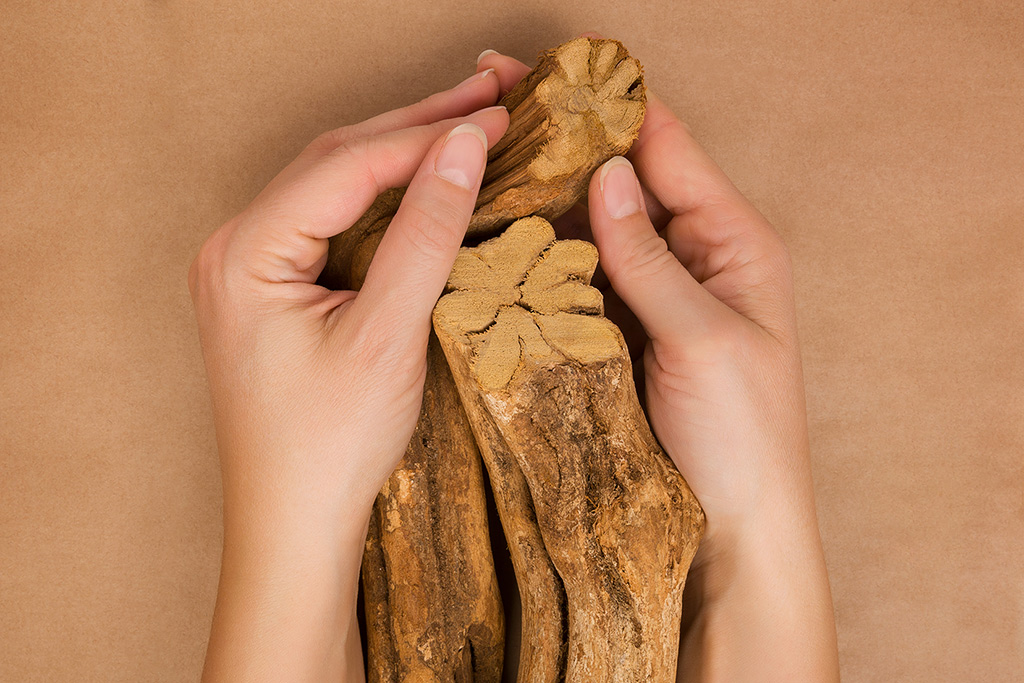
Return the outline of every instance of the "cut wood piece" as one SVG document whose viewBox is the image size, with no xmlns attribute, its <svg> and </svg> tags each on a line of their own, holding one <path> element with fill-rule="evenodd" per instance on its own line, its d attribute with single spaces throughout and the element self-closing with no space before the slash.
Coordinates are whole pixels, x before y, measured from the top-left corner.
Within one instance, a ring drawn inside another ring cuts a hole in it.
<svg viewBox="0 0 1024 683">
<path fill-rule="evenodd" d="M 524 216 L 535 215 L 552 220 L 563 214 L 585 194 L 593 171 L 613 156 L 625 153 L 637 136 L 644 117 L 646 98 L 641 66 L 617 40 L 578 37 L 540 55 L 539 64 L 500 101 L 510 112 L 509 129 L 490 151 L 477 206 L 469 227 L 469 235 L 489 235 Z"/>
<path fill-rule="evenodd" d="M 541 54 L 537 67 L 528 74 L 500 101 L 509 111 L 510 123 L 506 132 L 490 151 L 480 192 L 468 230 L 470 236 L 493 235 L 520 217 L 537 215 L 553 221 L 585 196 L 592 171 L 613 156 L 625 153 L 636 138 L 644 116 L 646 98 L 640 63 L 616 40 L 579 37 Z M 329 257 L 320 281 L 324 286 L 358 288 L 362 283 L 372 255 L 397 209 L 406 188 L 397 188 L 383 193 L 354 226 L 330 240 Z"/>
<path fill-rule="evenodd" d="M 491 555 L 481 459 L 438 341 L 432 334 L 428 350 L 428 370 L 420 419 L 405 456 L 375 500 L 363 561 L 363 578 L 368 646 L 367 679 L 372 682 L 500 682 L 503 664 L 504 626 L 502 606 Z"/>
<path fill-rule="evenodd" d="M 498 424 L 490 419 L 480 397 L 467 394 L 464 399 L 467 413 L 475 416 L 473 427 L 486 466 L 497 510 L 502 523 L 519 590 L 521 606 L 521 631 L 517 680 L 522 683 L 559 683 L 565 680 L 567 654 L 568 614 L 564 588 L 544 545 L 528 485 L 515 456 L 504 445 Z"/>
<path fill-rule="evenodd" d="M 619 330 L 602 316 L 601 295 L 588 284 L 598 259 L 594 245 L 578 241 L 556 241 L 549 222 L 532 216 L 512 224 L 501 236 L 460 252 L 449 281 L 449 290 L 434 309 L 434 325 L 485 461 L 514 562 L 523 602 L 523 639 L 536 647 L 523 653 L 520 666 L 530 672 L 528 657 L 542 655 L 553 661 L 565 652 L 565 681 L 675 681 L 682 594 L 686 574 L 704 529 L 704 513 L 684 480 L 652 435 L 636 396 L 628 353 Z M 551 594 L 556 578 L 562 583 L 568 623 L 563 642 L 553 642 L 550 634 L 530 631 L 548 615 L 561 609 L 561 596 Z M 520 676 L 520 681 L 553 680 Z M 556 577 L 547 575 L 549 561 Z"/>
</svg>

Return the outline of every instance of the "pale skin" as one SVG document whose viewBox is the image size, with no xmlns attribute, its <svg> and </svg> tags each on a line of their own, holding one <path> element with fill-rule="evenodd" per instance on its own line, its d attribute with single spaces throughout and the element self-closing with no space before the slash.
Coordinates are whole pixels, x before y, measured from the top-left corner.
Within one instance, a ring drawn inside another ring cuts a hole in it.
<svg viewBox="0 0 1024 683">
<path fill-rule="evenodd" d="M 431 310 L 441 293 L 468 223 L 482 174 L 486 151 L 504 132 L 508 119 L 504 108 L 487 109 L 529 69 L 517 60 L 489 51 L 469 81 L 411 106 L 323 135 L 308 146 L 243 212 L 212 233 L 188 273 L 212 395 L 224 490 L 224 544 L 221 575 L 203 681 L 363 681 L 364 675 L 356 617 L 358 575 L 365 533 L 374 497 L 404 453 L 419 414 Z M 594 239 L 600 254 L 609 311 L 642 351 L 646 405 L 653 430 L 704 506 L 709 524 L 687 582 L 679 681 L 837 681 L 838 669 L 834 617 L 815 512 L 790 260 L 780 237 L 697 144 L 690 131 L 650 92 L 647 116 L 628 160 L 616 157 L 593 174 L 587 207 L 578 207 L 561 227 Z M 326 258 L 327 238 L 349 228 L 383 189 L 410 185 L 359 292 L 330 291 L 314 284 Z"/>
</svg>

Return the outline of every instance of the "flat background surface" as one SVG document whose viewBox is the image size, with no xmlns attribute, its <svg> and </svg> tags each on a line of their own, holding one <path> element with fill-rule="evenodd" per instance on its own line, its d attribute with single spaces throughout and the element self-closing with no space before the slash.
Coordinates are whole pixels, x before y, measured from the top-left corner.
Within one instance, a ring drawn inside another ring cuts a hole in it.
<svg viewBox="0 0 1024 683">
<path fill-rule="evenodd" d="M 243 207 L 315 134 L 419 99 L 468 77 L 482 48 L 494 48 L 533 63 L 537 53 L 588 29 L 621 39 L 645 66 L 648 84 L 686 119 L 711 153 L 785 236 L 794 257 L 821 525 L 834 589 L 844 679 L 848 681 L 1021 681 L 1024 657 L 1024 12 L 1018 1 L 928 2 L 894 1 L 642 3 L 458 3 L 442 0 L 397 3 L 285 2 L 254 9 L 241 2 L 7 2 L 0 13 L 0 593 L 0 681 L 188 681 L 198 679 L 214 597 L 220 546 L 219 478 L 209 405 L 186 281 L 187 266 L 207 234 Z"/>
</svg>

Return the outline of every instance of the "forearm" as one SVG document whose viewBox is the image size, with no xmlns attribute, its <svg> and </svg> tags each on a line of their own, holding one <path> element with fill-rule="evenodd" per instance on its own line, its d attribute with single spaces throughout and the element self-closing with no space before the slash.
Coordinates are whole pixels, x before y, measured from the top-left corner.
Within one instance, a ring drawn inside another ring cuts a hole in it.
<svg viewBox="0 0 1024 683">
<path fill-rule="evenodd" d="M 696 571 L 688 588 L 698 595 L 690 625 L 681 642 L 679 681 L 694 682 L 794 681 L 823 682 L 839 681 L 835 628 L 829 585 L 813 509 L 792 510 L 783 505 L 761 515 L 732 539 L 730 546 Z"/>
<path fill-rule="evenodd" d="M 442 292 L 473 212 L 489 149 L 508 126 L 508 112 L 499 106 L 477 111 L 495 101 L 500 83 L 487 71 L 446 94 L 352 127 L 328 132 L 310 144 L 246 209 L 222 225 L 205 241 L 189 271 L 189 290 L 193 298 L 214 411 L 224 491 L 224 547 L 221 576 L 204 674 L 204 681 L 273 681 L 360 680 L 363 676 L 355 614 L 359 570 L 372 500 L 404 454 L 420 414 L 431 313 Z M 353 226 L 376 199 L 378 186 L 408 188 L 359 291 L 332 291 L 316 285 L 328 256 L 328 239 Z"/>
<path fill-rule="evenodd" d="M 315 523 L 289 530 L 283 525 L 271 530 L 239 530 L 226 525 L 220 584 L 203 677 L 205 683 L 237 681 L 363 681 L 363 670 L 356 610 L 359 570 L 369 511 L 346 519 L 338 533 L 319 533 Z"/>
</svg>

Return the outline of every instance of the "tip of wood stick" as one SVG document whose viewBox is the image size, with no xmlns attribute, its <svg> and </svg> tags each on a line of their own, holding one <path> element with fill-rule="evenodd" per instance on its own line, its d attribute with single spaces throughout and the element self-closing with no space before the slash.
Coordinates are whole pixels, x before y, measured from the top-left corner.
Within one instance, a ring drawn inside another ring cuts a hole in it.
<svg viewBox="0 0 1024 683">
<path fill-rule="evenodd" d="M 469 226 L 469 234 L 486 234 L 525 215 L 538 215 L 553 221 L 581 198 L 594 169 L 608 159 L 629 149 L 643 121 L 646 99 L 641 66 L 617 40 L 578 37 L 542 54 L 538 66 L 520 81 L 502 100 L 510 115 L 509 127 L 501 139 L 492 147 L 474 215 Z"/>
<path fill-rule="evenodd" d="M 461 340 L 472 356 L 471 367 L 476 378 L 485 389 L 492 390 L 507 386 L 519 369 L 528 364 L 574 361 L 583 364 L 607 360 L 622 352 L 621 337 L 614 325 L 602 317 L 603 304 L 600 292 L 588 284 L 599 259 L 593 244 L 577 240 L 556 240 L 550 223 L 539 217 L 528 217 L 515 222 L 502 234 L 475 247 L 461 249 L 447 285 L 450 292 L 439 301 L 433 314 L 437 334 Z"/>
</svg>

